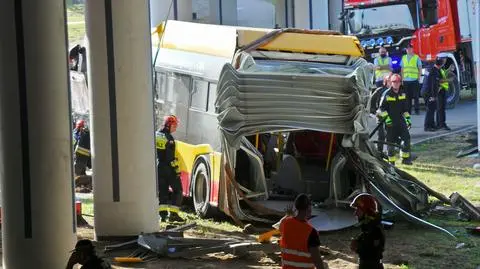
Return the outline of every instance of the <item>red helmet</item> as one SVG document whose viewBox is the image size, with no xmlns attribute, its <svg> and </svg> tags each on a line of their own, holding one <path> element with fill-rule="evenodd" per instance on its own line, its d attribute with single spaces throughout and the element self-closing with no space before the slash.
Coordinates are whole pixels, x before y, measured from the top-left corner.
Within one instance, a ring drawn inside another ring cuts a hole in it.
<svg viewBox="0 0 480 269">
<path fill-rule="evenodd" d="M 76 128 L 83 128 L 85 125 L 85 121 L 83 120 L 78 120 L 76 123 Z"/>
<path fill-rule="evenodd" d="M 358 195 L 354 198 L 354 199 L 350 205 L 350 207 L 357 209 L 358 208 L 362 210 L 367 216 L 371 216 L 372 217 L 376 216 L 380 213 L 380 207 L 379 203 L 375 197 L 367 193 L 362 193 Z"/>
<path fill-rule="evenodd" d="M 177 126 L 178 124 L 178 120 L 176 116 L 174 115 L 169 115 L 164 117 L 164 121 L 163 124 L 164 128 L 169 128 L 173 125 Z"/>
</svg>

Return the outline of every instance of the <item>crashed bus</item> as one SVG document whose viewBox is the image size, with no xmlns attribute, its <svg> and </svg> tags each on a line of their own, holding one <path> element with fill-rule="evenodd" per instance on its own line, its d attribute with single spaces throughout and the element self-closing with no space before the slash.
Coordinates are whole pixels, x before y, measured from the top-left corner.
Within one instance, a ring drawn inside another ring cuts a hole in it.
<svg viewBox="0 0 480 269">
<path fill-rule="evenodd" d="M 357 193 L 367 191 L 375 195 L 386 209 L 391 209 L 414 221 L 431 225 L 411 214 L 427 207 L 429 194 L 443 198 L 411 176 L 387 163 L 369 140 L 368 117 L 371 84 L 373 73 L 371 65 L 363 58 L 364 52 L 357 38 L 335 32 L 292 29 L 264 29 L 202 24 L 177 21 L 167 21 L 154 29 L 152 37 L 154 64 L 155 102 L 157 121 L 165 115 L 176 114 L 180 121 L 176 134 L 176 153 L 179 163 L 184 196 L 191 197 L 197 214 L 206 218 L 213 208 L 218 208 L 239 223 L 245 221 L 276 222 L 283 216 L 285 207 L 292 202 L 298 193 L 307 193 L 313 199 L 312 225 L 319 231 L 336 230 L 354 225 L 357 221 L 348 205 Z"/>
</svg>

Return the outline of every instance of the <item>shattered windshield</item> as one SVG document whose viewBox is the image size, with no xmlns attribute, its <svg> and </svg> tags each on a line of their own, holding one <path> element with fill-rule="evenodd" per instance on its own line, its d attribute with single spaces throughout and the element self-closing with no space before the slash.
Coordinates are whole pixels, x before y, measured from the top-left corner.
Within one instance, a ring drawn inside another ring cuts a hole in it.
<svg viewBox="0 0 480 269">
<path fill-rule="evenodd" d="M 372 34 L 379 34 L 389 30 L 406 29 L 414 29 L 414 22 L 410 11 L 408 5 L 404 4 L 397 5 L 393 5 L 371 8 L 350 10 L 348 23 L 349 33 L 352 34 L 358 35 L 365 34 L 365 35 Z"/>
</svg>

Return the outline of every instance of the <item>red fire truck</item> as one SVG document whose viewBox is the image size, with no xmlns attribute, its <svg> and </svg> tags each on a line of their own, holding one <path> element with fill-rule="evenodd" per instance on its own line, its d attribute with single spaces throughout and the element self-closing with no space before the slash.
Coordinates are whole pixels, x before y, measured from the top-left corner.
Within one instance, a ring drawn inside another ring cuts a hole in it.
<svg viewBox="0 0 480 269">
<path fill-rule="evenodd" d="M 366 52 L 367 60 L 373 60 L 377 55 L 379 46 L 386 47 L 393 62 L 394 71 L 398 72 L 400 68 L 400 62 L 406 46 L 410 43 L 414 46 L 414 51 L 422 60 L 425 71 L 430 66 L 437 56 L 448 57 L 447 66 L 453 65 L 454 69 L 449 73 L 451 80 L 447 103 L 449 107 L 454 107 L 460 97 L 460 89 L 475 89 L 475 78 L 474 65 L 478 56 L 472 48 L 472 37 L 478 26 L 474 21 L 475 13 L 478 9 L 478 0 L 472 0 L 344 0 L 344 10 L 341 16 L 345 22 L 345 28 L 348 34 L 356 35 L 359 39 Z"/>
</svg>

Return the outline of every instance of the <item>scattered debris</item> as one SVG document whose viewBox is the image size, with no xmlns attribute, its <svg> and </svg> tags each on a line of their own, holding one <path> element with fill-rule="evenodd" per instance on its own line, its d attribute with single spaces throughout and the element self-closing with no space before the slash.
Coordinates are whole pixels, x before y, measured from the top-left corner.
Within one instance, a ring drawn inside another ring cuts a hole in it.
<svg viewBox="0 0 480 269">
<path fill-rule="evenodd" d="M 475 235 L 479 236 L 480 234 L 480 226 L 476 226 L 478 227 L 466 227 L 467 232 L 473 235 Z"/>
<path fill-rule="evenodd" d="M 467 245 L 464 243 L 459 243 L 456 245 L 456 249 L 460 249 L 465 247 Z"/>
<path fill-rule="evenodd" d="M 472 220 L 480 220 L 480 210 L 479 210 L 467 200 L 457 192 L 454 192 L 450 197 L 450 199 L 452 206 L 458 207 L 462 209 L 464 213 L 468 214 Z"/>
</svg>

